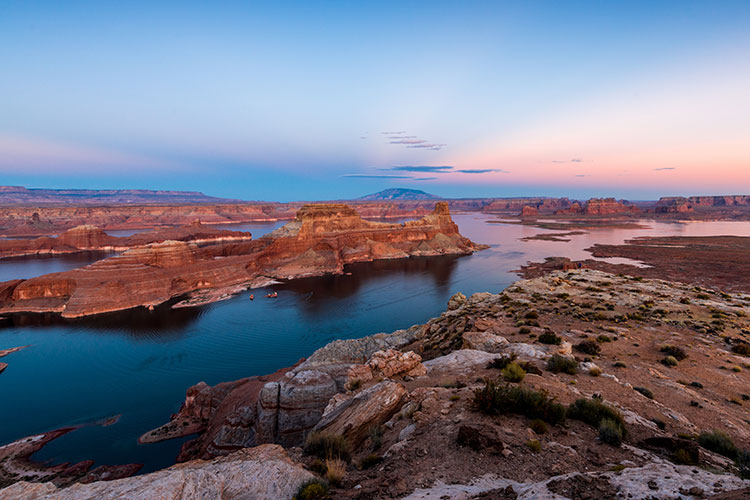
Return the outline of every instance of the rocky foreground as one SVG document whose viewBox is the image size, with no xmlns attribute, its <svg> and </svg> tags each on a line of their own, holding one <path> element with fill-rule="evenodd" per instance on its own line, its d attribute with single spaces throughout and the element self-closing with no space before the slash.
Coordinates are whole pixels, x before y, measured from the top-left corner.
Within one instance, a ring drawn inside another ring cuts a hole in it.
<svg viewBox="0 0 750 500">
<path fill-rule="evenodd" d="M 68 319 L 140 307 L 153 307 L 174 300 L 180 300 L 174 307 L 199 305 L 223 299 L 241 290 L 264 285 L 275 281 L 343 272 L 344 265 L 356 262 L 421 256 L 469 254 L 483 248 L 460 235 L 446 203 L 438 201 L 433 212 L 421 219 L 400 224 L 375 223 L 363 220 L 353 208 L 342 204 L 307 205 L 301 208 L 292 222 L 261 238 L 251 241 L 229 241 L 200 246 L 193 242 L 169 240 L 133 248 L 115 257 L 107 258 L 85 267 L 24 280 L 14 280 L 0 283 L 0 314 L 35 313 L 55 313 Z"/>
<path fill-rule="evenodd" d="M 210 387 L 202 383 L 190 389 L 184 407 L 164 429 L 145 435 L 144 441 L 173 437 L 185 421 L 202 435 L 183 449 L 184 464 L 135 478 L 58 488 L 50 484 L 18 483 L 0 492 L 1 498 L 117 498 L 116 493 L 131 498 L 291 498 L 295 498 L 548 499 L 630 498 L 635 499 L 749 498 L 750 449 L 750 374 L 750 297 L 664 281 L 622 276 L 585 269 L 554 272 L 518 282 L 499 294 L 454 295 L 442 316 L 402 331 L 331 343 L 288 371 Z M 275 459 L 258 462 L 257 455 L 273 452 Z M 283 444 L 287 449 L 269 448 L 270 441 Z M 286 472 L 279 480 L 280 462 Z"/>
</svg>

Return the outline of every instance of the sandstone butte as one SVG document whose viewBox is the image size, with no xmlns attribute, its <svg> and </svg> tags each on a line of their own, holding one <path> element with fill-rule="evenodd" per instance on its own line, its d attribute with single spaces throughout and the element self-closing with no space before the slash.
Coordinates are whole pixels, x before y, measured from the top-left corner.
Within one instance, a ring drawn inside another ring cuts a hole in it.
<svg viewBox="0 0 750 500">
<path fill-rule="evenodd" d="M 91 225 L 85 225 L 77 226 L 62 233 L 56 237 L 41 237 L 33 239 L 20 239 L 0 240 L 0 259 L 4 258 L 33 255 L 74 253 L 85 251 L 122 251 L 134 247 L 172 240 L 189 242 L 200 244 L 215 242 L 240 241 L 253 239 L 249 232 L 232 231 L 215 229 L 196 220 L 187 225 L 176 227 L 164 227 L 123 237 L 110 236 L 101 229 Z"/>
<path fill-rule="evenodd" d="M 303 205 L 292 222 L 257 240 L 224 242 L 202 246 L 192 242 L 170 240 L 129 249 L 121 254 L 75 270 L 49 274 L 26 280 L 13 280 L 0 283 L 0 314 L 25 313 L 59 313 L 62 317 L 74 318 L 144 306 L 149 308 L 180 298 L 178 306 L 188 306 L 220 300 L 242 289 L 260 286 L 273 281 L 343 272 L 344 265 L 355 262 L 423 256 L 468 254 L 483 248 L 460 235 L 445 202 L 437 202 L 432 213 L 419 220 L 398 224 L 376 223 L 363 220 L 353 208 L 344 204 Z"/>
</svg>

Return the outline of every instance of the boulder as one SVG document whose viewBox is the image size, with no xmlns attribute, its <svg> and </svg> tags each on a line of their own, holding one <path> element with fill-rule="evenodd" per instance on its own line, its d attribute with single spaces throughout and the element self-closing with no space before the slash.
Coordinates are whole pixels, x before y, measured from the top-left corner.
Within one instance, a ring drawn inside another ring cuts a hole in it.
<svg viewBox="0 0 750 500">
<path fill-rule="evenodd" d="M 466 303 L 466 298 L 464 294 L 460 292 L 455 293 L 449 300 L 447 306 L 447 310 L 453 310 L 457 309 Z"/>
<path fill-rule="evenodd" d="M 368 362 L 362 365 L 354 365 L 349 368 L 347 380 L 347 385 L 351 387 L 354 383 L 366 383 L 377 378 L 412 377 L 421 376 L 426 374 L 426 369 L 421 362 L 421 357 L 417 354 L 411 351 L 404 353 L 391 349 L 384 351 L 376 351 Z"/>
<path fill-rule="evenodd" d="M 393 381 L 387 380 L 359 392 L 344 399 L 338 398 L 327 407 L 321 419 L 315 427 L 314 431 L 344 436 L 352 447 L 358 447 L 368 436 L 368 432 L 371 427 L 384 424 L 400 409 L 407 395 L 406 389 L 400 384 Z"/>
<path fill-rule="evenodd" d="M 490 331 L 472 331 L 463 333 L 463 348 L 468 349 L 483 351 L 491 353 L 499 353 L 504 351 L 510 344 L 506 338 L 489 332 Z"/>
</svg>

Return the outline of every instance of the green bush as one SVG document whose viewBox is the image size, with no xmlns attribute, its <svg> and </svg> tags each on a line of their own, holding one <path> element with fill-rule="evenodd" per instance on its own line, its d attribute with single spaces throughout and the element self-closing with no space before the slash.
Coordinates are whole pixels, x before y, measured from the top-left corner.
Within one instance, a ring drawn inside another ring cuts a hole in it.
<svg viewBox="0 0 750 500">
<path fill-rule="evenodd" d="M 565 420 L 565 406 L 555 402 L 545 391 L 536 391 L 518 386 L 512 386 L 485 379 L 485 384 L 483 388 L 474 390 L 473 404 L 475 409 L 484 413 L 493 415 L 508 414 L 517 414 L 526 416 L 533 419 L 540 419 L 553 425 L 561 423 Z"/>
<path fill-rule="evenodd" d="M 293 498 L 293 500 L 322 500 L 328 498 L 328 489 L 327 484 L 319 480 L 313 480 L 306 483 L 301 486 Z"/>
<path fill-rule="evenodd" d="M 598 335 L 596 340 L 601 343 L 607 343 L 612 342 L 612 338 L 607 335 L 603 334 L 599 334 L 601 335 Z"/>
<path fill-rule="evenodd" d="M 697 462 L 693 454 L 689 451 L 683 448 L 678 448 L 675 452 L 672 457 L 673 462 L 680 465 L 697 465 Z"/>
<path fill-rule="evenodd" d="M 750 479 L 750 450 L 745 450 L 739 454 L 737 460 L 737 464 L 739 471 L 739 475 L 744 479 Z"/>
<path fill-rule="evenodd" d="M 730 438 L 724 433 L 715 429 L 714 431 L 701 433 L 698 438 L 698 443 L 703 447 L 714 452 L 735 460 L 739 457 L 739 451 Z"/>
<path fill-rule="evenodd" d="M 530 427 L 535 433 L 540 435 L 548 433 L 548 426 L 543 420 L 539 419 L 535 419 L 530 422 Z"/>
<path fill-rule="evenodd" d="M 585 340 L 580 343 L 575 345 L 574 349 L 579 352 L 590 355 L 598 355 L 601 351 L 601 347 L 598 342 L 591 340 Z"/>
<path fill-rule="evenodd" d="M 505 380 L 512 382 L 518 383 L 522 381 L 527 373 L 516 363 L 510 363 L 502 370 L 502 374 Z"/>
<path fill-rule="evenodd" d="M 557 354 L 554 354 L 548 361 L 547 366 L 547 370 L 556 373 L 562 372 L 573 375 L 577 372 L 578 363 L 575 359 Z"/>
<path fill-rule="evenodd" d="M 549 345 L 560 345 L 562 342 L 562 338 L 557 335 L 554 332 L 548 331 L 539 336 L 538 341 L 541 343 Z"/>
<path fill-rule="evenodd" d="M 673 367 L 678 365 L 678 360 L 673 356 L 668 356 L 661 360 L 664 365 L 669 367 Z"/>
<path fill-rule="evenodd" d="M 528 374 L 542 375 L 542 371 L 533 363 L 529 361 L 517 362 L 517 364 Z"/>
<path fill-rule="evenodd" d="M 311 432 L 306 439 L 303 450 L 305 454 L 318 457 L 323 460 L 337 458 L 348 462 L 351 457 L 349 447 L 345 438 L 340 435 L 334 435 L 317 432 Z"/>
<path fill-rule="evenodd" d="M 598 427 L 599 436 L 602 441 L 613 446 L 621 446 L 623 435 L 623 428 L 615 421 L 611 419 L 605 418 L 600 423 Z"/>
<path fill-rule="evenodd" d="M 537 453 L 541 451 L 542 447 L 541 443 L 537 440 L 536 439 L 532 439 L 526 442 L 527 446 L 532 452 Z"/>
<path fill-rule="evenodd" d="M 626 429 L 624 419 L 621 413 L 617 410 L 607 405 L 597 398 L 586 399 L 580 398 L 570 405 L 567 411 L 567 416 L 573 419 L 580 420 L 593 426 L 598 428 L 601 424 L 603 420 L 611 420 L 621 428 L 622 436 L 626 436 Z"/>
<path fill-rule="evenodd" d="M 529 334 L 531 331 L 529 327 L 524 326 L 519 329 L 519 333 L 522 334 Z"/>
<path fill-rule="evenodd" d="M 733 353 L 742 355 L 746 356 L 750 356 L 750 344 L 740 343 L 732 346 L 732 349 L 731 349 Z"/>
<path fill-rule="evenodd" d="M 487 366 L 487 369 L 497 369 L 501 370 L 505 368 L 509 364 L 513 362 L 517 358 L 517 354 L 512 354 L 508 355 L 504 355 L 498 358 L 496 358 L 490 361 Z"/>
<path fill-rule="evenodd" d="M 539 318 L 539 316 L 538 312 L 534 311 L 530 311 L 526 313 L 524 317 L 526 319 L 535 320 Z"/>
<path fill-rule="evenodd" d="M 660 352 L 664 353 L 675 358 L 680 362 L 688 357 L 686 352 L 680 347 L 672 345 L 665 345 L 660 348 Z"/>
<path fill-rule="evenodd" d="M 651 390 L 647 388 L 643 387 L 633 387 L 633 389 L 646 397 L 650 399 L 653 399 L 653 394 Z"/>
<path fill-rule="evenodd" d="M 327 473 L 327 467 L 323 461 L 319 459 L 312 461 L 308 467 L 309 470 L 318 475 L 323 476 Z"/>
</svg>

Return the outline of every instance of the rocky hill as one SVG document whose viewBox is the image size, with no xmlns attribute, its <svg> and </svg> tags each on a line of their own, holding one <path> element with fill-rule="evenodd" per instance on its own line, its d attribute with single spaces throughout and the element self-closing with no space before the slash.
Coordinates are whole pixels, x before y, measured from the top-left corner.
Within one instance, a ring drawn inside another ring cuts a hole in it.
<svg viewBox="0 0 750 500">
<path fill-rule="evenodd" d="M 430 200 L 441 199 L 439 197 L 420 190 L 403 188 L 391 188 L 376 193 L 360 197 L 359 200 L 372 201 L 395 200 Z"/>
<path fill-rule="evenodd" d="M 86 189 L 57 189 L 29 188 L 18 186 L 0 186 L 0 205 L 40 205 L 45 204 L 68 205 L 80 205 L 133 204 L 173 204 L 196 203 L 211 203 L 237 201 L 208 196 L 200 192 L 184 191 L 174 191 L 131 189 L 100 190 Z"/>
<path fill-rule="evenodd" d="M 306 205 L 299 210 L 294 220 L 270 234 L 253 241 L 231 241 L 198 247 L 195 242 L 167 240 L 130 249 L 121 254 L 75 270 L 0 283 L 0 313 L 55 313 L 72 318 L 139 307 L 153 307 L 179 297 L 183 299 L 175 307 L 203 304 L 223 299 L 240 290 L 265 284 L 274 280 L 342 273 L 345 264 L 382 259 L 393 259 L 417 256 L 468 254 L 482 248 L 460 235 L 445 202 L 437 202 L 432 213 L 419 220 L 398 224 L 375 223 L 363 220 L 352 207 L 342 204 Z"/>
<path fill-rule="evenodd" d="M 442 315 L 423 324 L 389 334 L 332 342 L 293 368 L 269 376 L 213 386 L 201 384 L 189 390 L 185 404 L 173 420 L 175 430 L 189 419 L 202 436 L 183 447 L 184 458 L 203 457 L 163 471 L 111 483 L 97 482 L 60 489 L 51 484 L 20 483 L 0 492 L 10 498 L 115 498 L 115 493 L 143 499 L 163 490 L 167 498 L 185 498 L 170 492 L 190 490 L 195 497 L 221 494 L 223 498 L 291 498 L 293 491 L 317 496 L 301 497 L 349 499 L 593 499 L 742 499 L 750 494 L 750 467 L 750 430 L 746 408 L 750 401 L 750 337 L 750 296 L 709 291 L 661 280 L 639 279 L 583 269 L 557 272 L 518 282 L 499 294 L 454 295 Z M 279 448 L 268 448 L 267 441 L 287 445 L 288 459 Z M 280 482 L 273 472 L 283 465 L 286 479 Z M 269 462 L 257 463 L 262 454 L 269 454 Z M 304 486 L 312 476 L 317 484 Z"/>
</svg>

